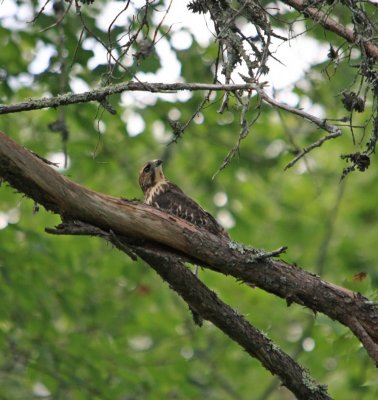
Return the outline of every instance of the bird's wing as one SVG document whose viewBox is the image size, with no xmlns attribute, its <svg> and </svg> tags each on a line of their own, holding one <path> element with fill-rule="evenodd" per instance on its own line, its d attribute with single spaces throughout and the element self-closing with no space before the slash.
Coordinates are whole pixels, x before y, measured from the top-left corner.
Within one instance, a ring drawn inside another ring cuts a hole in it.
<svg viewBox="0 0 378 400">
<path fill-rule="evenodd" d="M 179 187 L 174 184 L 169 182 L 169 184 L 165 186 L 165 190 L 156 195 L 151 203 L 154 206 L 172 214 L 189 222 L 200 227 L 202 227 L 214 234 L 219 235 L 228 236 L 224 229 L 218 223 L 211 214 L 202 209 L 202 207 L 184 193 Z"/>
</svg>

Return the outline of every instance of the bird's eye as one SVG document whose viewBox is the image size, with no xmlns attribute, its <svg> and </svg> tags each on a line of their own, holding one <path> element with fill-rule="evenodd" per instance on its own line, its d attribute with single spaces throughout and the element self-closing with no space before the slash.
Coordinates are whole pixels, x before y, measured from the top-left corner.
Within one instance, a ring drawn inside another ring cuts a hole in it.
<svg viewBox="0 0 378 400">
<path fill-rule="evenodd" d="M 149 164 L 147 164 L 143 171 L 145 173 L 146 173 L 150 172 L 151 168 L 151 165 Z"/>
</svg>

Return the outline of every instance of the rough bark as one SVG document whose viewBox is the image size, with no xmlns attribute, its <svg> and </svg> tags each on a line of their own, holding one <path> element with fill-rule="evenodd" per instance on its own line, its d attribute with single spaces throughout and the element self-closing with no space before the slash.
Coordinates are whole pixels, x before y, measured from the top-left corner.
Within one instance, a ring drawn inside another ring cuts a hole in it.
<svg viewBox="0 0 378 400">
<path fill-rule="evenodd" d="M 159 243 L 179 264 L 180 258 L 193 260 L 200 265 L 259 287 L 286 300 L 288 304 L 295 303 L 305 306 L 316 312 L 321 312 L 349 327 L 364 346 L 371 358 L 378 364 L 378 311 L 375 305 L 359 294 L 324 281 L 319 277 L 305 271 L 294 265 L 289 265 L 281 260 L 273 259 L 271 254 L 243 246 L 237 243 L 217 237 L 186 222 L 139 202 L 124 200 L 92 191 L 77 184 L 64 177 L 38 157 L 20 146 L 4 134 L 0 133 L 0 176 L 15 188 L 50 210 L 61 215 L 63 221 L 81 221 L 96 227 L 106 232 L 133 240 L 132 246 L 139 242 L 140 256 L 150 243 Z M 204 312 L 203 318 L 208 316 L 193 299 L 191 306 L 195 311 Z M 154 252 L 149 250 L 149 257 L 153 257 Z"/>
<path fill-rule="evenodd" d="M 96 101 L 101 102 L 106 100 L 108 96 L 121 93 L 127 91 L 141 91 L 155 93 L 174 93 L 180 91 L 202 91 L 206 90 L 217 91 L 223 91 L 227 92 L 241 90 L 252 90 L 261 89 L 264 85 L 248 83 L 244 84 L 223 84 L 201 83 L 181 83 L 181 82 L 169 84 L 163 83 L 136 82 L 131 81 L 129 82 L 106 86 L 98 89 L 94 89 L 90 91 L 76 94 L 70 93 L 61 94 L 57 96 L 34 99 L 30 99 L 17 103 L 7 105 L 5 104 L 0 104 L 0 114 L 6 114 L 15 113 L 23 111 L 30 111 L 48 108 L 52 108 L 74 104 Z"/>
<path fill-rule="evenodd" d="M 321 312 L 349 327 L 365 348 L 374 362 L 378 364 L 378 309 L 362 295 L 324 281 L 319 277 L 305 271 L 297 266 L 288 264 L 280 260 L 275 260 L 267 254 L 215 236 L 190 224 L 185 221 L 138 202 L 124 200 L 92 191 L 77 184 L 66 178 L 30 152 L 20 146 L 4 134 L 0 133 L 0 175 L 15 188 L 41 204 L 47 209 L 59 214 L 64 221 L 77 220 L 85 222 L 109 232 L 136 239 L 143 239 L 162 244 L 183 254 L 203 266 L 259 287 L 286 300 L 288 304 L 295 303 L 305 306 L 316 312 Z"/>
<path fill-rule="evenodd" d="M 300 0 L 280 0 L 284 3 L 292 7 L 305 16 L 311 18 L 315 22 L 319 23 L 322 27 L 336 34 L 352 44 L 361 45 L 365 50 L 367 55 L 377 60 L 378 58 L 378 47 L 370 41 L 362 38 L 350 29 L 341 24 L 324 12 L 313 6 L 308 2 Z"/>
<path fill-rule="evenodd" d="M 258 359 L 265 368 L 279 377 L 283 385 L 293 392 L 298 399 L 330 399 L 326 386 L 317 384 L 305 369 L 304 369 L 273 343 L 262 333 L 248 322 L 245 318 L 219 299 L 215 293 L 210 290 L 189 270 L 175 257 L 171 255 L 162 256 L 155 251 L 144 248 L 135 251 L 166 281 L 170 284 L 195 311 L 205 319 L 210 321 L 246 350 L 250 355 Z"/>
<path fill-rule="evenodd" d="M 148 243 L 138 244 L 128 238 L 104 231 L 94 226 L 80 222 L 68 222 L 60 225 L 55 229 L 48 229 L 49 233 L 58 234 L 99 236 L 108 241 L 134 259 L 138 256 L 148 263 L 186 302 L 191 310 L 205 319 L 210 321 L 244 349 L 253 357 L 259 360 L 263 366 L 273 374 L 279 377 L 283 385 L 293 392 L 300 399 L 330 399 L 325 386 L 317 384 L 305 369 L 280 349 L 260 331 L 253 326 L 241 315 L 224 302 L 212 291 L 199 280 L 184 264 L 186 257 L 173 254 L 171 250 L 155 243 Z"/>
</svg>

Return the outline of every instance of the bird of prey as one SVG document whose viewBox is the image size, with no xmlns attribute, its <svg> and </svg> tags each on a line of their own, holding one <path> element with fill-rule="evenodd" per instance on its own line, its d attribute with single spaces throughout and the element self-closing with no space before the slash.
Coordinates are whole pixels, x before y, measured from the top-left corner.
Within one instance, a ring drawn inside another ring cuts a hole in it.
<svg viewBox="0 0 378 400">
<path fill-rule="evenodd" d="M 139 176 L 139 183 L 144 195 L 144 203 L 160 209 L 185 220 L 216 235 L 229 239 L 229 235 L 219 223 L 215 219 L 211 214 L 206 211 L 198 204 L 184 193 L 179 187 L 165 178 L 162 168 L 162 160 L 147 161 L 140 171 Z"/>
</svg>

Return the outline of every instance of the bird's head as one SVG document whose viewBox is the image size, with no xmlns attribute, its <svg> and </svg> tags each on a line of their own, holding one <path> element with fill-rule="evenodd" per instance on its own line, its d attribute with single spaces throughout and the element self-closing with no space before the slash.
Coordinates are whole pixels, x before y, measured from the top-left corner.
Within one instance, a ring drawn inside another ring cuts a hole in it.
<svg viewBox="0 0 378 400">
<path fill-rule="evenodd" d="M 157 184 L 162 181 L 165 181 L 165 177 L 162 168 L 162 160 L 154 160 L 146 162 L 140 171 L 139 176 L 139 184 L 144 194 L 149 189 Z"/>
</svg>

